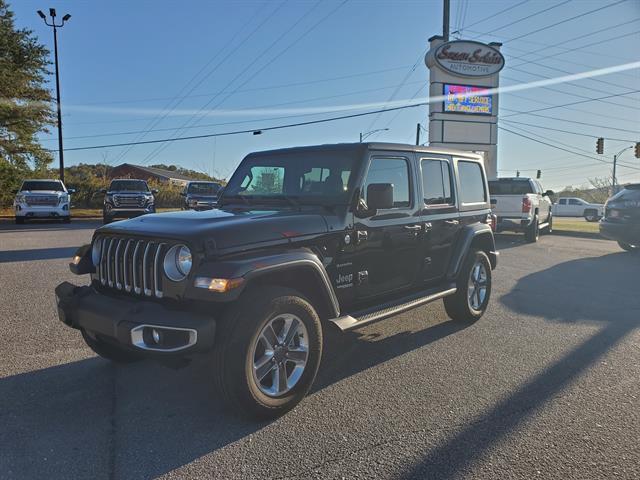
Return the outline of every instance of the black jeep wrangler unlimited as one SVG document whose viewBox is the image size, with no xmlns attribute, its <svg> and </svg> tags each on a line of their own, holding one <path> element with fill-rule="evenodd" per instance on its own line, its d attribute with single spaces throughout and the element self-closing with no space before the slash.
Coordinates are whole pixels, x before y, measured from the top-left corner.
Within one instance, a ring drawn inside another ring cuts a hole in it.
<svg viewBox="0 0 640 480">
<path fill-rule="evenodd" d="M 80 331 L 89 347 L 102 357 L 121 363 L 145 357 L 185 359 L 196 353 L 211 352 L 211 364 L 220 389 L 230 404 L 256 417 L 272 417 L 284 413 L 301 401 L 314 381 L 322 354 L 323 330 L 330 327 L 345 331 L 442 298 L 449 317 L 468 323 L 482 317 L 490 298 L 492 270 L 498 261 L 491 227 L 488 186 L 480 157 L 466 152 L 395 144 L 363 143 L 293 148 L 249 154 L 238 167 L 221 196 L 218 209 L 200 212 L 190 211 L 149 215 L 101 227 L 95 232 L 92 243 L 79 248 L 69 268 L 76 274 L 90 274 L 91 285 L 75 286 L 66 282 L 55 288 L 60 321 Z"/>
</svg>

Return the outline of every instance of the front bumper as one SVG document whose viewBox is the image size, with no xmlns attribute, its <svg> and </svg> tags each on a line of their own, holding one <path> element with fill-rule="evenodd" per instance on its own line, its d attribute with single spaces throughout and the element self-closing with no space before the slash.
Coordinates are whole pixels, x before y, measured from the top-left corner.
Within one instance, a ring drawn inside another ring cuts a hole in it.
<svg viewBox="0 0 640 480">
<path fill-rule="evenodd" d="M 152 205 L 147 207 L 142 208 L 125 208 L 115 207 L 105 208 L 105 213 L 108 217 L 115 218 L 132 218 L 146 214 L 155 213 L 155 207 L 156 206 Z"/>
<path fill-rule="evenodd" d="M 64 281 L 55 289 L 59 320 L 72 328 L 84 330 L 125 349 L 135 351 L 150 357 L 180 356 L 207 351 L 213 347 L 216 330 L 216 320 L 209 316 L 184 310 L 173 310 L 154 302 L 114 297 L 100 293 L 90 286 L 79 287 Z"/>
<path fill-rule="evenodd" d="M 621 223 L 611 222 L 605 219 L 600 222 L 599 225 L 600 234 L 607 239 L 626 243 L 632 245 L 640 245 L 640 224 Z"/>
<path fill-rule="evenodd" d="M 63 203 L 55 206 L 51 205 L 42 205 L 36 206 L 34 205 L 30 206 L 26 204 L 15 204 L 14 207 L 16 217 L 32 218 L 63 218 L 71 216 L 70 215 L 69 203 Z"/>
</svg>

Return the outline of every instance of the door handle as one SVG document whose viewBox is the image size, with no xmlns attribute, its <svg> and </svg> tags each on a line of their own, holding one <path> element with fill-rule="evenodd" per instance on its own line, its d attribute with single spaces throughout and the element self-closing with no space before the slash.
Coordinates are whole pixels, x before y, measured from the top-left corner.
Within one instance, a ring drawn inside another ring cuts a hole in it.
<svg viewBox="0 0 640 480">
<path fill-rule="evenodd" d="M 450 226 L 455 226 L 459 225 L 459 221 L 454 219 L 455 220 L 445 220 L 444 223 Z"/>
<path fill-rule="evenodd" d="M 404 228 L 406 230 L 417 231 L 415 232 L 423 230 L 421 225 L 405 225 Z"/>
</svg>

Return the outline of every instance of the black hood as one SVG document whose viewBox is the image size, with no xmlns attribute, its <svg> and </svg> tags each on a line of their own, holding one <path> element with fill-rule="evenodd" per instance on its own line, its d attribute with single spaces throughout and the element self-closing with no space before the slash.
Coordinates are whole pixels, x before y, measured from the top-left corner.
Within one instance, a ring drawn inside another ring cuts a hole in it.
<svg viewBox="0 0 640 480">
<path fill-rule="evenodd" d="M 208 250 L 213 245 L 217 250 L 269 242 L 286 241 L 298 237 L 325 233 L 329 230 L 323 216 L 315 211 L 300 211 L 296 209 L 265 209 L 224 208 L 204 211 L 186 211 L 150 214 L 123 221 L 119 221 L 102 227 L 97 230 L 98 234 L 112 234 L 139 236 L 161 239 L 181 240 L 199 249 L 203 249 L 206 241 Z"/>
</svg>

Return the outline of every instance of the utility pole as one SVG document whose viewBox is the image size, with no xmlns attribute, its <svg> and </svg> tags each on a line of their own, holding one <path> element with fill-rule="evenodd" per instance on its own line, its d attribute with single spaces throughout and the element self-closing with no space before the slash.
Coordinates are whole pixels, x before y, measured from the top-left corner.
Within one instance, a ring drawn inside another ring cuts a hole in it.
<svg viewBox="0 0 640 480">
<path fill-rule="evenodd" d="M 61 181 L 64 181 L 64 154 L 63 147 L 62 124 L 61 104 L 58 55 L 57 34 L 57 29 L 63 26 L 72 16 L 68 14 L 64 15 L 60 24 L 55 23 L 56 12 L 54 8 L 50 8 L 49 11 L 51 18 L 51 23 L 48 23 L 46 15 L 40 10 L 37 11 L 38 15 L 43 19 L 46 25 L 53 28 L 54 40 L 55 75 L 56 81 L 56 92 L 57 114 L 58 132 L 59 154 L 59 176 Z"/>
<path fill-rule="evenodd" d="M 362 144 L 363 140 L 376 133 L 389 130 L 389 128 L 380 128 L 382 129 L 377 129 L 369 131 L 364 133 L 360 132 L 359 141 Z"/>
<path fill-rule="evenodd" d="M 419 146 L 420 144 L 420 133 L 421 127 L 420 123 L 417 124 L 416 135 L 416 146 Z"/>
<path fill-rule="evenodd" d="M 443 0 L 443 37 L 445 42 L 449 42 L 450 28 L 450 0 Z"/>
</svg>

